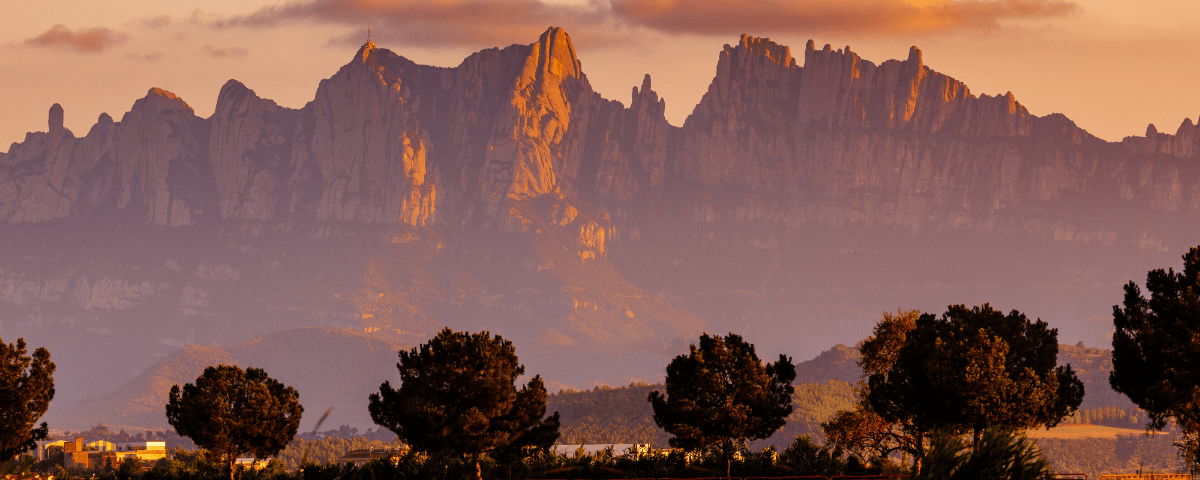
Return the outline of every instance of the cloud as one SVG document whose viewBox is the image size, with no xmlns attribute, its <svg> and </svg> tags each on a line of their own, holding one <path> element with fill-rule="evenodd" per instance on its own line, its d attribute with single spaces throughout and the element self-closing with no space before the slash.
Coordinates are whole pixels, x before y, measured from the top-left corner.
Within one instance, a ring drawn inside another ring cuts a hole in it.
<svg viewBox="0 0 1200 480">
<path fill-rule="evenodd" d="M 167 56 L 162 51 L 155 51 L 147 54 L 131 53 L 125 54 L 124 58 L 132 60 L 147 62 L 156 62 Z"/>
<path fill-rule="evenodd" d="M 127 27 L 131 27 L 153 29 L 169 26 L 175 23 L 169 15 L 160 15 L 158 16 L 145 17 L 135 20 L 126 23 Z"/>
<path fill-rule="evenodd" d="M 765 34 L 809 34 L 815 31 L 847 33 L 872 33 L 879 34 L 918 33 L 999 28 L 1002 20 L 1063 17 L 1077 11 L 1075 4 L 1061 0 L 731 0 L 716 2 L 701 0 L 611 0 L 612 15 L 626 22 L 664 32 L 710 35 Z"/>
<path fill-rule="evenodd" d="M 334 24 L 361 28 L 361 35 L 352 35 L 343 40 L 359 43 L 365 40 L 367 24 L 372 26 L 373 38 L 408 45 L 432 47 L 472 47 L 505 45 L 517 38 L 526 43 L 553 25 L 566 27 L 572 33 L 588 32 L 592 42 L 621 42 L 607 5 L 596 0 L 584 5 L 565 5 L 532 0 L 311 0 L 264 7 L 248 15 L 212 20 L 207 24 L 219 28 L 244 27 L 272 27 L 287 23 L 307 23 Z"/>
<path fill-rule="evenodd" d="M 93 53 L 100 52 L 110 47 L 123 44 L 128 40 L 129 35 L 102 27 L 86 29 L 81 29 L 76 32 L 61 24 L 56 24 L 50 29 L 38 36 L 25 40 L 24 44 L 29 46 L 67 48 L 79 52 Z"/>
<path fill-rule="evenodd" d="M 244 57 L 248 55 L 248 51 L 245 49 L 240 47 L 216 48 L 206 44 L 201 50 L 202 54 L 212 58 L 229 58 Z"/>
<path fill-rule="evenodd" d="M 505 45 L 515 40 L 527 42 L 552 25 L 564 27 L 580 43 L 605 45 L 638 44 L 647 32 L 717 36 L 835 33 L 905 34 L 1000 28 L 1005 20 L 1057 18 L 1074 13 L 1078 8 L 1067 0 L 609 0 L 589 0 L 577 3 L 560 3 L 541 0 L 296 0 L 262 8 L 244 16 L 220 17 L 195 12 L 191 21 L 218 28 L 267 28 L 287 24 L 317 24 L 340 25 L 361 29 L 362 33 L 339 37 L 335 41 L 356 44 L 365 40 L 365 28 L 369 23 L 376 39 L 400 44 L 433 47 L 485 47 Z"/>
</svg>

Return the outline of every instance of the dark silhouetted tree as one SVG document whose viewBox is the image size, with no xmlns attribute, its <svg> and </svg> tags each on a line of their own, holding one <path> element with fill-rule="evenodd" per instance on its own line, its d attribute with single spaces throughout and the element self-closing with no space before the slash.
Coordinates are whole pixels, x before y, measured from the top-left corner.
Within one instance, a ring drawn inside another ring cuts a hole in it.
<svg viewBox="0 0 1200 480">
<path fill-rule="evenodd" d="M 241 369 L 235 365 L 208 366 L 194 384 L 185 384 L 181 391 L 178 385 L 171 387 L 166 412 L 168 422 L 181 435 L 191 438 L 196 444 L 222 459 L 229 470 L 230 480 L 234 478 L 234 468 L 237 457 L 249 453 L 258 459 L 267 458 L 283 450 L 296 434 L 303 410 L 296 390 L 269 377 L 264 370 L 255 368 Z"/>
<path fill-rule="evenodd" d="M 1069 366 L 1057 367 L 1057 332 L 1041 320 L 1031 321 L 1015 309 L 1006 315 L 985 304 L 981 307 L 950 306 L 940 318 L 930 314 L 921 315 L 907 334 L 904 344 L 888 372 L 872 374 L 868 382 L 869 400 L 874 410 L 890 422 L 905 422 L 918 431 L 927 432 L 937 429 L 973 433 L 975 446 L 984 428 L 1024 429 L 1039 426 L 1053 426 L 1076 411 L 1083 397 L 1083 385 Z"/>
<path fill-rule="evenodd" d="M 784 425 L 793 408 L 791 396 L 794 390 L 791 384 L 797 373 L 790 359 L 781 354 L 775 363 L 764 364 L 757 356 L 753 345 L 744 341 L 740 336 L 731 333 L 725 337 L 701 335 L 698 347 L 691 344 L 689 354 L 677 356 L 667 367 L 665 395 L 658 391 L 651 392 L 648 398 L 652 405 L 656 424 L 672 435 L 670 446 L 692 450 L 701 450 L 719 444 L 722 448 L 729 476 L 732 442 L 767 438 Z"/>
<path fill-rule="evenodd" d="M 34 447 L 37 441 L 47 438 L 48 426 L 45 422 L 36 427 L 36 422 L 45 412 L 55 393 L 53 378 L 55 364 L 50 361 L 50 353 L 44 348 L 37 348 L 32 356 L 27 355 L 26 344 L 23 338 L 19 338 L 16 344 L 5 344 L 0 340 L 0 461 L 7 460 L 18 454 Z"/>
<path fill-rule="evenodd" d="M 880 322 L 874 327 L 872 335 L 858 345 L 860 356 L 859 364 L 864 380 L 856 386 L 858 400 L 853 409 L 840 411 L 832 418 L 821 425 L 828 441 L 836 446 L 866 458 L 885 457 L 896 450 L 913 456 L 915 469 L 919 471 L 924 445 L 924 431 L 914 427 L 910 418 L 898 417 L 890 421 L 879 415 L 869 401 L 870 392 L 866 380 L 872 375 L 885 373 L 890 370 L 906 340 L 908 332 L 914 328 L 920 312 L 916 310 L 906 310 L 893 314 L 885 312 Z"/>
<path fill-rule="evenodd" d="M 1183 271 L 1155 269 L 1147 273 L 1146 286 L 1151 297 L 1145 298 L 1136 283 L 1131 281 L 1125 286 L 1123 306 L 1113 306 L 1114 327 L 1112 358 L 1113 369 L 1110 373 L 1110 383 L 1113 389 L 1128 396 L 1136 405 L 1148 413 L 1148 428 L 1163 429 L 1170 421 L 1179 426 L 1183 439 L 1177 445 L 1181 453 L 1193 464 L 1200 463 L 1200 380 L 1200 266 L 1200 247 L 1193 247 L 1184 257 Z"/>
<path fill-rule="evenodd" d="M 388 381 L 381 384 L 379 393 L 370 395 L 369 412 L 376 423 L 394 432 L 413 449 L 435 454 L 453 454 L 469 456 L 474 465 L 476 478 L 481 478 L 480 455 L 490 453 L 504 462 L 532 448 L 548 449 L 558 437 L 559 417 L 557 413 L 544 419 L 547 395 L 542 379 L 536 376 L 518 390 L 514 382 L 526 370 L 519 363 L 511 342 L 485 332 L 476 333 L 456 332 L 446 328 L 427 343 L 411 350 L 399 352 L 400 387 L 394 390 Z"/>
</svg>

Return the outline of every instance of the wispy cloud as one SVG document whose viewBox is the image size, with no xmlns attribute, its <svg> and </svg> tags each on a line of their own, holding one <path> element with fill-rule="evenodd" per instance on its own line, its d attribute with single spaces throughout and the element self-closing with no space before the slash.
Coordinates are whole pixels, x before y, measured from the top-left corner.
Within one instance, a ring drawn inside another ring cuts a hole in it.
<svg viewBox="0 0 1200 480">
<path fill-rule="evenodd" d="M 611 0 L 612 14 L 626 22 L 664 32 L 675 33 L 735 35 L 742 33 L 761 34 L 807 34 L 816 31 L 847 33 L 870 33 L 883 34 L 933 32 L 998 28 L 1003 20 L 1062 17 L 1078 10 L 1074 4 L 1063 0 L 935 0 L 922 2 L 899 0 L 729 0 L 718 2 L 702 0 Z"/>
<path fill-rule="evenodd" d="M 245 49 L 240 47 L 217 48 L 210 45 L 205 45 L 201 50 L 201 54 L 202 54 L 211 58 L 228 58 L 243 57 L 247 56 L 249 52 Z"/>
<path fill-rule="evenodd" d="M 503 45 L 516 39 L 527 39 L 551 25 L 561 26 L 594 44 L 628 43 L 640 31 L 648 30 L 671 34 L 734 35 L 745 33 L 760 35 L 834 33 L 906 34 L 999 28 L 1005 20 L 1063 17 L 1077 11 L 1077 7 L 1068 0 L 620 0 L 591 0 L 585 3 L 567 4 L 530 0 L 298 0 L 262 8 L 248 15 L 225 18 L 206 18 L 206 24 L 220 28 L 237 27 L 271 27 L 286 23 L 314 23 L 364 27 L 372 24 L 377 38 L 408 45 L 460 47 Z"/>
<path fill-rule="evenodd" d="M 124 58 L 131 60 L 146 62 L 156 62 L 167 56 L 167 55 L 160 51 L 156 51 L 144 54 L 138 53 L 129 53 L 124 55 Z"/>
<path fill-rule="evenodd" d="M 607 4 L 596 1 L 585 5 L 568 5 L 532 0 L 310 0 L 265 7 L 247 15 L 209 21 L 210 25 L 220 28 L 237 27 L 270 27 L 287 23 L 304 22 L 362 27 L 363 37 L 355 37 L 360 43 L 364 38 L 367 24 L 371 25 L 375 38 L 403 44 L 433 47 L 494 46 L 507 44 L 516 39 L 527 41 L 552 25 L 563 26 L 573 33 L 584 31 L 612 30 L 612 16 Z M 605 33 L 596 37 L 612 36 Z"/>
<path fill-rule="evenodd" d="M 160 15 L 156 16 L 144 17 L 126 23 L 127 28 L 133 27 L 138 28 L 143 28 L 154 29 L 169 26 L 175 23 L 171 17 L 167 15 Z"/>
<path fill-rule="evenodd" d="M 90 53 L 100 52 L 110 47 L 124 44 L 128 39 L 128 35 L 105 27 L 82 29 L 75 31 L 61 24 L 57 24 L 42 34 L 25 40 L 24 44 L 29 46 L 65 48 L 79 52 Z"/>
</svg>

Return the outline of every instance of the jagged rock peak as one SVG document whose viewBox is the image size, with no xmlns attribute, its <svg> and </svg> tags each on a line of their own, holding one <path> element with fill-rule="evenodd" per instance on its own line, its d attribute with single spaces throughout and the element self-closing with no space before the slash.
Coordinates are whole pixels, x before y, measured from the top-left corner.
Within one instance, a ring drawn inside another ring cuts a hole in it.
<svg viewBox="0 0 1200 480">
<path fill-rule="evenodd" d="M 239 81 L 235 79 L 230 79 L 221 88 L 218 98 L 228 95 L 240 94 L 250 90 L 249 88 Z"/>
<path fill-rule="evenodd" d="M 372 41 L 368 40 L 367 42 L 362 45 L 356 54 L 356 58 L 365 63 L 370 55 L 376 48 L 376 44 Z"/>
<path fill-rule="evenodd" d="M 742 34 L 739 43 L 739 47 L 746 49 L 753 53 L 766 57 L 774 63 L 784 66 L 790 67 L 795 65 L 795 61 L 790 52 L 790 47 L 778 44 L 765 37 L 754 37 L 746 34 Z M 810 39 L 809 44 L 809 48 L 811 48 L 812 42 Z"/>
<path fill-rule="evenodd" d="M 641 87 L 634 86 L 632 92 L 632 101 L 631 106 L 637 104 L 640 99 L 647 99 L 651 102 L 658 102 L 659 100 L 656 92 L 652 91 L 651 76 L 647 72 L 644 77 Z"/>
<path fill-rule="evenodd" d="M 187 110 L 192 111 L 194 110 L 182 99 L 171 92 L 157 87 L 154 87 L 149 90 L 147 94 L 143 99 L 152 101 L 159 100 L 165 100 L 173 102 L 177 102 Z"/>
<path fill-rule="evenodd" d="M 581 63 L 578 59 L 569 36 L 563 28 L 551 26 L 541 36 L 535 47 L 539 62 L 539 70 L 550 73 L 561 79 L 567 77 L 582 77 L 582 70 Z"/>
<path fill-rule="evenodd" d="M 909 52 L 907 61 L 910 65 L 915 63 L 918 68 L 923 66 L 923 56 L 922 52 L 919 48 L 915 46 L 911 46 Z"/>
<path fill-rule="evenodd" d="M 56 103 L 49 108 L 48 124 L 49 132 L 53 134 L 62 131 L 64 128 L 64 111 L 60 104 Z"/>
</svg>

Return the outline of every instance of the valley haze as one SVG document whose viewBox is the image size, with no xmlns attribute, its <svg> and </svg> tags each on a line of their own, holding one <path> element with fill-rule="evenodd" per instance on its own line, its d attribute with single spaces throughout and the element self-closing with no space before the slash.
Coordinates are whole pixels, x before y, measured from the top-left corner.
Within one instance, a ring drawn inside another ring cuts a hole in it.
<svg viewBox="0 0 1200 480">
<path fill-rule="evenodd" d="M 810 42 L 796 49 L 747 34 L 718 52 L 709 87 L 682 125 L 673 125 L 649 75 L 623 100 L 606 99 L 592 89 L 568 32 L 552 26 L 532 43 L 478 51 L 453 68 L 420 65 L 371 42 L 364 45 L 298 109 L 282 107 L 234 79 L 224 84 L 208 119 L 170 91 L 153 87 L 118 120 L 104 113 L 86 133 L 69 130 L 61 106 L 50 107 L 46 131 L 30 133 L 0 158 L 0 336 L 49 348 L 57 365 L 56 398 L 47 417 L 53 428 L 82 429 L 98 423 L 149 429 L 173 382 L 191 381 L 207 365 L 224 361 L 259 367 L 297 389 L 310 413 L 336 406 L 328 424 L 367 427 L 366 395 L 386 379 L 396 381 L 395 351 L 422 343 L 443 327 L 494 332 L 512 340 L 529 374 L 540 374 L 555 388 L 658 380 L 669 360 L 705 331 L 741 333 L 764 357 L 783 352 L 799 361 L 865 337 L 883 312 L 912 307 L 937 314 L 957 303 L 1019 310 L 1059 328 L 1060 343 L 1105 344 L 1122 284 L 1169 265 L 1198 240 L 1200 133 L 1191 119 L 1113 143 L 1095 137 L 1061 114 L 1035 116 L 1012 95 L 974 95 L 965 84 L 928 66 L 920 48 L 877 65 L 850 50 Z M 118 413 L 102 406 L 133 405 Z"/>
</svg>

